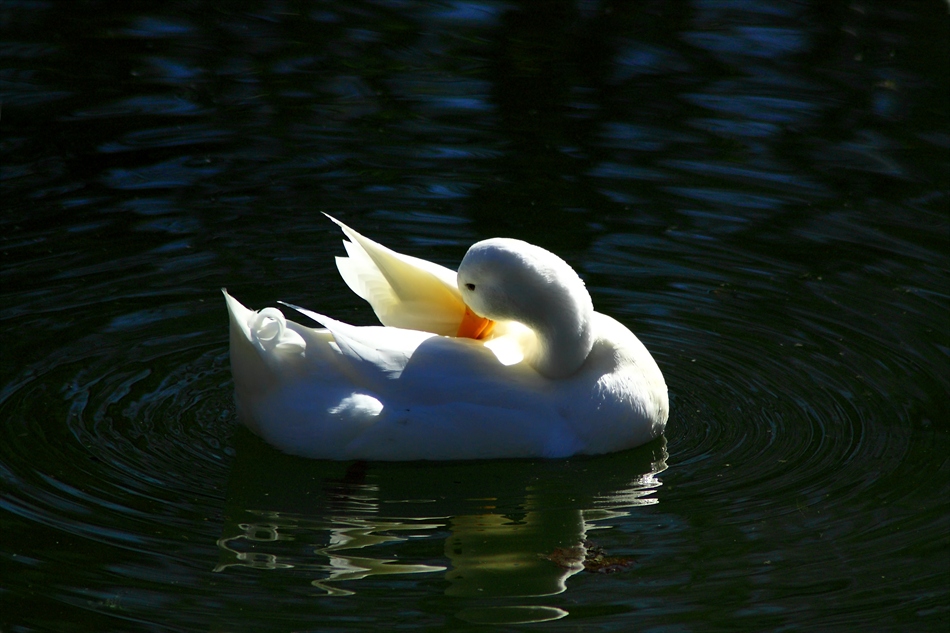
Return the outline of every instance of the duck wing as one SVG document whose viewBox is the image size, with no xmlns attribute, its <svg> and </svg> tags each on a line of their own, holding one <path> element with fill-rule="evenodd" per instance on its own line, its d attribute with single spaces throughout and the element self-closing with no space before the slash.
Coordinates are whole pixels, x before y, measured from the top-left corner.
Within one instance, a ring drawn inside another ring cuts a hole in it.
<svg viewBox="0 0 950 633">
<path fill-rule="evenodd" d="M 429 332 L 442 335 L 455 336 L 466 310 L 457 287 L 456 272 L 425 260 L 401 254 L 365 237 L 334 218 L 326 216 L 338 225 L 349 240 L 343 241 L 348 257 L 336 257 L 337 267 L 343 279 L 354 292 L 370 304 L 380 321 L 385 326 Z"/>
<path fill-rule="evenodd" d="M 379 378 L 386 379 L 398 379 L 412 355 L 421 343 L 437 335 L 429 332 L 392 327 L 374 326 L 355 326 L 335 320 L 327 316 L 289 303 L 281 302 L 285 305 L 316 321 L 330 332 L 340 354 L 354 366 L 362 369 L 359 373 L 373 379 L 369 382 L 377 382 Z"/>
</svg>

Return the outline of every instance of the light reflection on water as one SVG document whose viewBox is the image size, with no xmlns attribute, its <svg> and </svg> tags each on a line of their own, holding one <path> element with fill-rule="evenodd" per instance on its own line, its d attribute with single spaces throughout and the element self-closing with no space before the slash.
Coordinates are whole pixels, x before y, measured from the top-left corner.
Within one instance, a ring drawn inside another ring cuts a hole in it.
<svg viewBox="0 0 950 633">
<path fill-rule="evenodd" d="M 241 440 L 229 488 L 228 506 L 233 508 L 218 543 L 222 556 L 214 571 L 227 574 L 237 567 L 295 574 L 330 597 L 358 594 L 361 579 L 394 575 L 438 574 L 446 596 L 469 600 L 457 603 L 461 618 L 471 621 L 517 622 L 542 621 L 567 615 L 571 610 L 560 601 L 551 606 L 518 599 L 552 597 L 565 592 L 570 577 L 585 570 L 585 554 L 596 544 L 598 532 L 640 508 L 658 503 L 654 494 L 666 465 L 665 441 L 661 439 L 646 447 L 615 456 L 570 460 L 559 464 L 523 460 L 468 464 L 315 464 L 270 452 L 243 460 Z M 418 561 L 405 551 L 407 542 L 414 540 Z M 307 485 L 287 486 L 289 479 L 307 481 Z M 256 438 L 243 437 L 251 445 Z"/>
</svg>

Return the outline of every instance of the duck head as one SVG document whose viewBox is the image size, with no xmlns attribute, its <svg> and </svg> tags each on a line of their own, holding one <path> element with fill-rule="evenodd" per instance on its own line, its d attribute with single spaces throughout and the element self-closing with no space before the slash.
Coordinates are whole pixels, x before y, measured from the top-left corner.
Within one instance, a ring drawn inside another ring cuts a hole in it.
<svg viewBox="0 0 950 633">
<path fill-rule="evenodd" d="M 540 247 L 516 239 L 494 238 L 476 243 L 468 250 L 459 267 L 457 278 L 458 288 L 474 322 L 479 317 L 493 321 L 516 321 L 533 330 L 536 339 L 524 350 L 525 359 L 541 374 L 550 378 L 561 378 L 572 375 L 584 362 L 593 347 L 592 301 L 583 281 L 563 259 Z M 469 327 L 463 319 L 463 328 Z"/>
</svg>

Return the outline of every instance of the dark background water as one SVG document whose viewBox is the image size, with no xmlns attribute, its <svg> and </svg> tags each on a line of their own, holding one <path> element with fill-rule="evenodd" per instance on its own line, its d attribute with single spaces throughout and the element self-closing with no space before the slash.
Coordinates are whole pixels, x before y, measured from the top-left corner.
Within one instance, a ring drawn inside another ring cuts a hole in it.
<svg viewBox="0 0 950 633">
<path fill-rule="evenodd" d="M 0 145 L 2 277 L 0 386 L 0 630 L 14 631 L 454 629 L 540 620 L 551 630 L 946 630 L 950 620 L 950 221 L 950 19 L 946 2 L 265 2 L 6 2 L 2 4 Z M 470 243 L 496 234 L 526 239 L 558 252 L 584 276 L 598 308 L 629 325 L 651 349 L 669 382 L 672 412 L 665 439 L 641 449 L 595 459 L 399 465 L 312 462 L 281 456 L 235 425 L 227 356 L 227 322 L 220 286 L 255 308 L 288 300 L 354 323 L 373 323 L 372 312 L 340 281 L 331 258 L 342 253 L 338 231 L 321 211 L 398 250 L 454 267 Z M 582 572 L 564 560 L 585 539 L 624 564 L 616 574 Z"/>
</svg>

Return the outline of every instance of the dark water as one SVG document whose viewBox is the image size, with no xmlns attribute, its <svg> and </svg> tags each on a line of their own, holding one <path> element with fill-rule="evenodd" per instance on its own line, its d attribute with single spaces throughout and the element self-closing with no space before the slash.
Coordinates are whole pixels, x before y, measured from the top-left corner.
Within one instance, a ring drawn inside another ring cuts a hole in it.
<svg viewBox="0 0 950 633">
<path fill-rule="evenodd" d="M 0 631 L 305 631 L 499 628 L 591 631 L 826 630 L 946 631 L 950 621 L 950 194 L 950 21 L 946 2 L 351 2 L 5 2 L 2 6 L 2 228 L 2 305 Z M 322 210 L 398 250 L 455 267 L 470 242 L 496 235 L 523 238 L 557 251 L 584 275 L 598 308 L 628 324 L 652 350 L 670 385 L 672 413 L 665 438 L 641 449 L 595 459 L 396 465 L 315 462 L 280 455 L 234 424 L 222 286 L 258 309 L 282 298 L 358 324 L 372 323 L 372 312 L 339 280 L 332 258 L 343 253 L 339 235 Z"/>
</svg>

